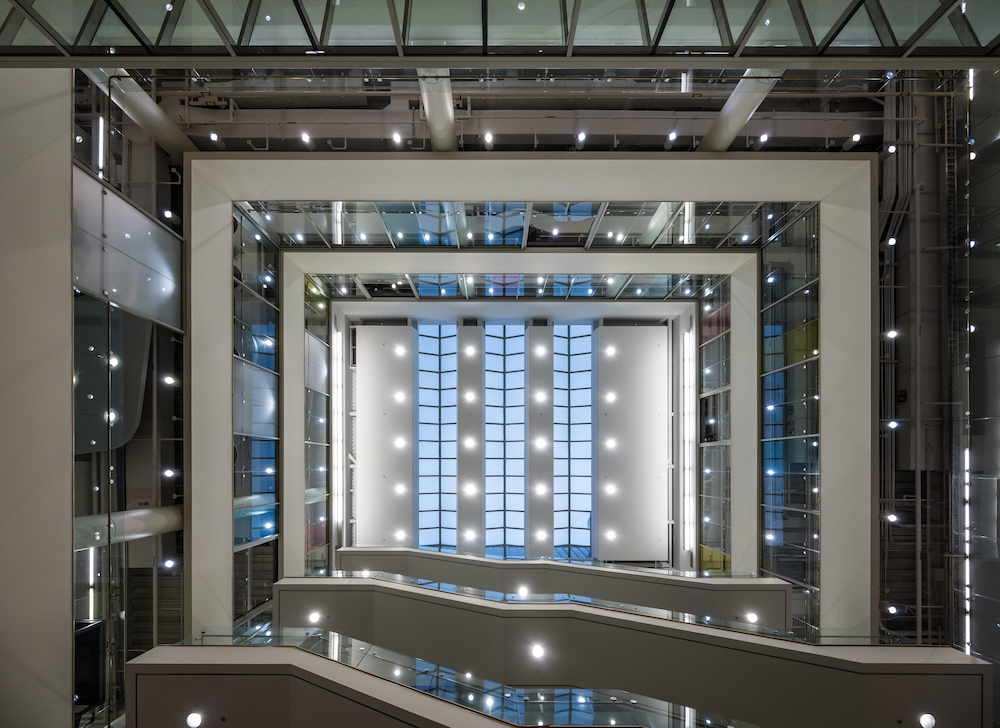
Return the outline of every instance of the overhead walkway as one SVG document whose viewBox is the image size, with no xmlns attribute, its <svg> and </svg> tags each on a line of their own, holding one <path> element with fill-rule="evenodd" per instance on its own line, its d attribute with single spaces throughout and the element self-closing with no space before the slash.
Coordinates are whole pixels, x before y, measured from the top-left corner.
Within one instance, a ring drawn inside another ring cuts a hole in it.
<svg viewBox="0 0 1000 728">
<path fill-rule="evenodd" d="M 330 630 L 505 684 L 545 687 L 610 685 L 655 699 L 740 718 L 770 728 L 843 726 L 846 720 L 858 726 L 916 725 L 924 712 L 936 716 L 940 726 L 988 726 L 992 702 L 990 664 L 950 648 L 878 644 L 892 637 L 838 633 L 798 633 L 793 629 L 772 629 L 740 620 L 714 620 L 707 617 L 564 595 L 487 594 L 474 588 L 369 572 L 368 576 L 286 579 L 275 584 L 275 629 L 316 627 Z"/>
<path fill-rule="evenodd" d="M 337 556 L 341 569 L 354 572 L 385 572 L 504 594 L 564 594 L 581 595 L 595 599 L 700 615 L 718 620 L 745 621 L 750 613 L 757 616 L 756 623 L 777 628 L 792 626 L 792 586 L 781 579 L 738 575 L 727 577 L 704 577 L 694 572 L 669 569 L 651 569 L 580 560 L 503 560 L 402 547 L 378 548 L 349 547 L 338 549 Z"/>
</svg>

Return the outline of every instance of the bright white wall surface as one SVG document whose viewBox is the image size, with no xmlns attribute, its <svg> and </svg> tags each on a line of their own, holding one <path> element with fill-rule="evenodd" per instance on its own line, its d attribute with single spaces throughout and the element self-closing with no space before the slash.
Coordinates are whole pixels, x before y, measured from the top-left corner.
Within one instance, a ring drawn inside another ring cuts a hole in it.
<svg viewBox="0 0 1000 728">
<path fill-rule="evenodd" d="M 0 634 L 0 702 L 5 726 L 70 726 L 72 721 L 73 629 L 73 408 L 72 176 L 72 70 L 22 70 L 0 69 L 0 127 L 5 131 L 0 150 L 0 246 L 4 263 L 0 268 L 0 300 L 6 313 L 3 338 L 11 354 L 0 359 L 0 451 L 3 463 L 3 519 L 0 531 L 0 548 L 6 556 L 0 563 L 0 618 L 5 627 Z"/>
<path fill-rule="evenodd" d="M 457 451 L 457 549 L 458 553 L 484 554 L 484 465 L 482 444 L 484 440 L 483 363 L 483 325 L 469 326 L 458 325 L 457 330 L 457 429 L 459 444 Z M 472 437 L 476 445 L 471 448 L 463 447 L 462 442 L 465 437 Z M 467 538 L 467 532 L 471 532 L 472 538 Z"/>
<path fill-rule="evenodd" d="M 356 416 L 356 537 L 357 545 L 414 545 L 416 541 L 414 532 L 415 472 L 414 414 L 416 406 L 413 387 L 417 345 L 415 329 L 409 326 L 357 326 L 356 331 L 357 371 L 355 400 Z M 403 492 L 396 492 L 401 484 Z"/>
<path fill-rule="evenodd" d="M 224 624 L 219 610 L 231 600 L 231 535 L 218 527 L 220 515 L 231 510 L 228 400 L 231 371 L 229 292 L 232 200 L 249 200 L 523 200 L 572 199 L 587 201 L 683 200 L 698 201 L 819 201 L 823 280 L 820 298 L 822 325 L 821 474 L 822 626 L 864 632 L 876 623 L 877 563 L 875 381 L 873 314 L 875 303 L 874 155 L 866 154 L 670 154 L 661 156 L 599 153 L 560 155 L 471 154 L 453 155 L 241 154 L 188 154 L 187 213 L 191 251 L 191 306 L 198 314 L 189 327 L 190 357 L 199 374 L 188 411 L 194 432 L 189 502 L 199 516 L 188 520 L 192 553 L 200 554 L 189 592 L 193 616 L 203 624 Z M 614 273 L 641 269 L 645 273 L 732 273 L 753 254 L 670 250 L 659 253 L 531 251 L 475 252 L 289 252 L 311 273 L 365 272 L 488 273 L 503 269 L 529 273 Z"/>
<path fill-rule="evenodd" d="M 525 508 L 526 512 L 525 546 L 527 559 L 552 557 L 553 551 L 553 326 L 530 326 L 526 327 L 526 446 Z"/>
<path fill-rule="evenodd" d="M 596 430 L 598 458 L 597 481 L 600 532 L 595 540 L 598 547 L 596 558 L 617 561 L 666 561 L 670 554 L 670 530 L 667 524 L 670 512 L 671 419 L 670 398 L 671 381 L 670 330 L 665 326 L 601 326 L 595 331 L 599 388 L 596 398 Z"/>
</svg>

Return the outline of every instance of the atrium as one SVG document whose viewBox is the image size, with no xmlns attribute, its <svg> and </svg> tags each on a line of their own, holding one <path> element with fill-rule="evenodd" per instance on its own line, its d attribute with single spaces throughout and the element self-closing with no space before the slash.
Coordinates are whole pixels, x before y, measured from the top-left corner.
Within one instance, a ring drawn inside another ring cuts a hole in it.
<svg viewBox="0 0 1000 728">
<path fill-rule="evenodd" d="M 758 727 L 1000 725 L 997 402 L 1000 290 L 1000 18 L 989 0 L 523 0 L 0 0 L 0 296 L 11 314 L 3 363 L 4 565 L 1 701 L 11 725 L 145 728 L 303 725 Z"/>
</svg>

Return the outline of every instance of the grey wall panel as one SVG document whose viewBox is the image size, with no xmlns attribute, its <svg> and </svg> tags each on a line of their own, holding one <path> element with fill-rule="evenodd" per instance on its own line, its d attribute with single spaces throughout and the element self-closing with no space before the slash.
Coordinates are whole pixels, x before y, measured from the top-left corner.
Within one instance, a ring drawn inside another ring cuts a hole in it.
<svg viewBox="0 0 1000 728">
<path fill-rule="evenodd" d="M 306 332 L 305 337 L 305 386 L 316 391 L 326 394 L 330 394 L 329 377 L 329 365 L 330 349 L 315 337 Z"/>
<path fill-rule="evenodd" d="M 526 423 L 526 445 L 527 464 L 525 486 L 526 520 L 525 546 L 527 559 L 551 557 L 553 553 L 553 326 L 526 326 L 526 387 L 525 391 Z"/>
<path fill-rule="evenodd" d="M 484 470 L 483 447 L 484 438 L 483 367 L 483 326 L 457 326 L 458 367 L 457 372 L 458 406 L 457 418 L 459 446 L 457 452 L 457 549 L 459 553 L 469 553 L 480 555 L 484 554 Z M 465 437 L 472 437 L 477 445 L 472 448 L 461 446 Z"/>
</svg>

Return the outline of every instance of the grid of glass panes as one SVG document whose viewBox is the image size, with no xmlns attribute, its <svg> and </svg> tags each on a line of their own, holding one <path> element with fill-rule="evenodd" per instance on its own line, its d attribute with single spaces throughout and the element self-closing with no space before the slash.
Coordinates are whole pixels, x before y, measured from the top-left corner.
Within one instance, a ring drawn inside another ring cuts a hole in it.
<svg viewBox="0 0 1000 728">
<path fill-rule="evenodd" d="M 254 543 L 273 539 L 279 533 L 277 479 L 278 410 L 277 393 L 278 251 L 264 232 L 234 206 L 235 226 L 233 242 L 233 355 L 234 519 L 233 526 L 234 552 L 234 613 L 237 619 L 266 599 L 276 574 L 277 552 L 274 543 L 266 549 L 254 549 Z M 247 569 L 235 569 L 236 564 L 245 565 Z M 257 559 L 258 552 L 267 556 Z"/>
<path fill-rule="evenodd" d="M 723 573 L 731 570 L 731 527 L 730 390 L 729 368 L 730 350 L 730 282 L 728 277 L 705 279 L 700 292 L 700 359 L 702 371 L 699 405 L 699 533 L 699 569 L 713 573 Z"/>
<path fill-rule="evenodd" d="M 762 414 L 763 520 L 764 532 L 762 570 L 765 574 L 779 576 L 797 585 L 805 594 L 802 608 L 794 615 L 797 620 L 818 627 L 819 597 L 819 394 L 818 205 L 768 230 L 768 241 L 762 252 L 762 327 L 763 337 Z M 777 213 L 783 205 L 771 205 Z"/>
<path fill-rule="evenodd" d="M 330 403 L 329 336 L 328 301 L 322 290 L 311 281 L 306 281 L 304 295 L 306 404 L 305 421 L 305 467 L 306 471 L 305 498 L 306 521 L 305 526 L 305 575 L 325 575 L 329 567 L 330 525 L 328 521 L 330 490 L 330 475 L 328 467 L 330 445 L 329 410 Z"/>
<path fill-rule="evenodd" d="M 592 474 L 592 411 L 593 327 L 589 325 L 554 325 L 553 330 L 553 413 L 554 423 L 553 446 L 553 535 L 554 553 L 557 558 L 591 558 Z"/>
<path fill-rule="evenodd" d="M 457 325 L 419 324 L 418 329 L 418 501 L 417 508 L 418 546 L 423 549 L 456 552 L 457 535 Z"/>
<path fill-rule="evenodd" d="M 486 528 L 485 555 L 506 559 L 525 557 L 525 325 L 486 324 L 485 329 L 485 521 Z"/>
</svg>

